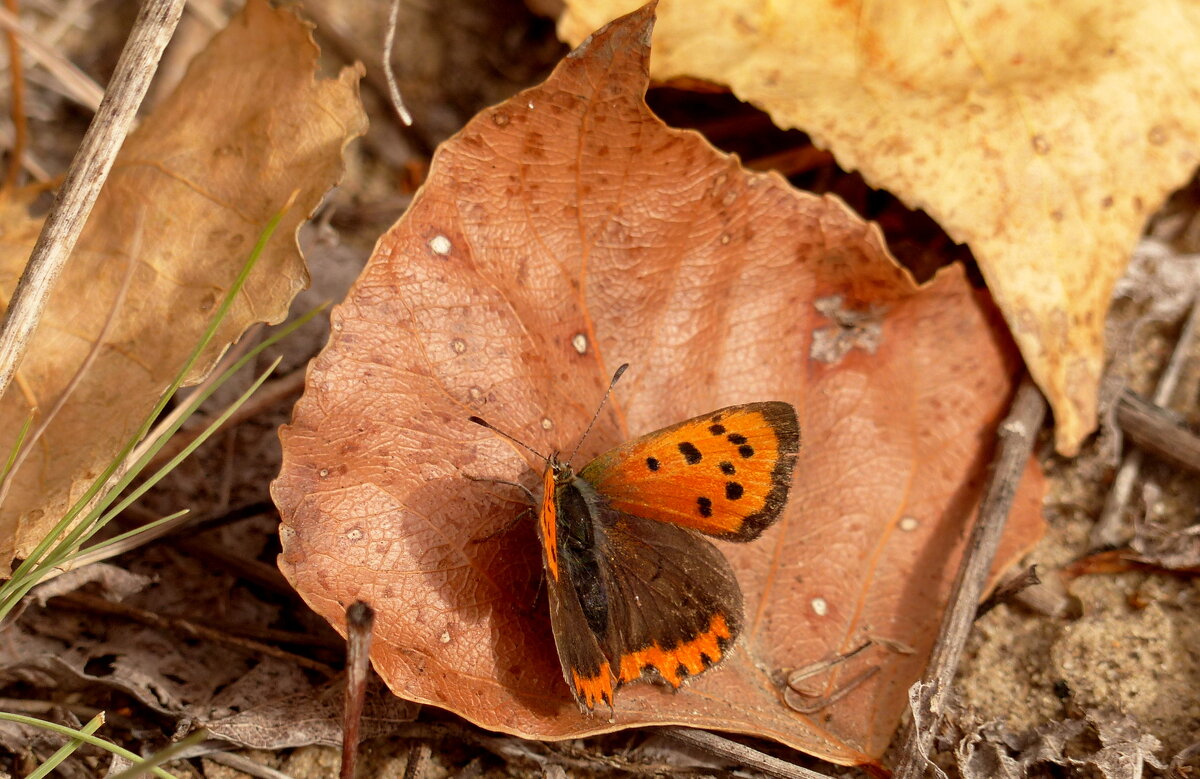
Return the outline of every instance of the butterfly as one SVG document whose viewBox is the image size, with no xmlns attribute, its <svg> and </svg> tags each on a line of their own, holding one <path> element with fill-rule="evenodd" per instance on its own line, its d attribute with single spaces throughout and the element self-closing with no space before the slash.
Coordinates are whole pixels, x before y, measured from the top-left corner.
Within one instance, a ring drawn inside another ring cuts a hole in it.
<svg viewBox="0 0 1200 779">
<path fill-rule="evenodd" d="M 553 633 L 563 676 L 582 712 L 591 713 L 602 703 L 612 712 L 617 687 L 646 678 L 657 679 L 677 689 L 688 679 L 723 661 L 732 648 L 743 626 L 742 594 L 729 562 L 704 535 L 729 541 L 751 542 L 780 517 L 786 503 L 800 441 L 796 412 L 789 403 L 773 401 L 725 407 L 636 438 L 597 457 L 576 473 L 556 452 L 547 458 L 476 416 L 469 419 L 518 443 L 546 461 L 537 516 Z M 617 369 L 592 422 L 625 369 L 627 364 Z"/>
</svg>

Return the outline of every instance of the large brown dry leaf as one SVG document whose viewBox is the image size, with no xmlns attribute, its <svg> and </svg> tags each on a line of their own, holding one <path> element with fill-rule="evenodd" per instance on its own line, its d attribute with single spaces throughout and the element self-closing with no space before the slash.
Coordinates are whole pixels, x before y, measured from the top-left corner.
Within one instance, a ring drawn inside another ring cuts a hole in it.
<svg viewBox="0 0 1200 779">
<path fill-rule="evenodd" d="M 842 763 L 866 762 L 881 752 L 926 657 L 1017 361 L 998 316 L 953 267 L 921 291 L 887 255 L 878 233 L 835 200 L 797 193 L 776 175 L 749 174 L 694 133 L 665 129 L 644 104 L 650 14 L 644 10 L 600 32 L 562 63 L 548 82 L 480 115 L 436 154 L 427 183 L 402 221 L 385 236 L 347 300 L 333 312 L 333 341 L 314 364 L 292 425 L 283 429 L 284 467 L 272 490 L 284 518 L 282 569 L 312 607 L 338 626 L 349 603 L 363 598 L 378 610 L 373 660 L 400 696 L 445 707 L 488 727 L 540 738 L 560 738 L 647 724 L 678 723 L 765 735 Z M 797 405 L 804 440 L 787 515 L 753 545 L 724 544 L 746 594 L 748 629 L 730 661 L 675 695 L 645 683 L 618 692 L 615 718 L 581 716 L 561 676 L 540 585 L 540 552 L 531 521 L 512 523 L 522 510 L 519 491 L 466 477 L 520 480 L 532 486 L 543 463 L 466 419 L 475 413 L 544 451 L 572 451 L 616 364 L 632 364 L 576 460 L 579 464 L 623 439 L 728 404 L 779 398 Z M 853 649 L 870 637 L 909 644 L 911 656 L 876 647 L 811 683 L 829 690 L 874 665 L 881 671 L 840 701 L 808 717 L 788 709 L 778 684 L 785 670 Z M 1037 470 L 1031 468 L 1005 559 L 1040 532 Z"/>
<path fill-rule="evenodd" d="M 1069 456 L 1095 426 L 1097 393 L 1103 357 L 1103 326 L 1113 284 L 1121 274 L 1147 218 L 1170 191 L 1188 180 L 1200 159 L 1200 49 L 1200 5 L 1172 0 L 1073 0 L 1059 3 L 963 2 L 844 3 L 833 0 L 793 0 L 748 6 L 737 0 L 667 1 L 661 4 L 653 76 L 663 79 L 689 75 L 728 85 L 741 98 L 763 107 L 780 126 L 801 128 L 835 154 L 840 164 L 933 216 L 954 239 L 970 246 L 1033 374 L 1054 408 L 1057 450 Z M 559 34 L 576 43 L 602 23 L 639 5 L 641 0 L 568 0 Z"/>
<path fill-rule="evenodd" d="M 0 514 L 0 570 L 15 556 L 26 554 L 109 461 L 166 388 L 199 337 L 268 220 L 297 192 L 296 200 L 192 380 L 198 380 L 228 343 L 254 322 L 282 320 L 292 297 L 307 283 L 307 274 L 293 238 L 299 225 L 341 174 L 343 145 L 363 131 L 366 122 L 357 97 L 358 72 L 349 68 L 336 79 L 314 80 L 317 52 L 308 27 L 288 11 L 271 9 L 264 0 L 253 0 L 193 63 L 181 85 L 127 140 L 76 250 L 60 280 L 15 381 L 0 403 L 0 452 L 7 452 L 31 407 L 47 413 L 87 353 L 117 301 L 128 270 L 131 283 L 96 362 L 26 461 Z M 9 207 L 0 226 L 0 297 L 10 296 L 35 236 L 19 208 Z"/>
</svg>

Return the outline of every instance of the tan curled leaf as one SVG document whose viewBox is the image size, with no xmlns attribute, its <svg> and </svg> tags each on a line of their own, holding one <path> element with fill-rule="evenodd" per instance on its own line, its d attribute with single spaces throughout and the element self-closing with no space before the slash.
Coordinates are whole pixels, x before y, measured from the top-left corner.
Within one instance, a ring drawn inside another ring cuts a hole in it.
<svg viewBox="0 0 1200 779">
<path fill-rule="evenodd" d="M 676 723 L 764 735 L 841 763 L 869 763 L 881 754 L 928 652 L 1018 363 L 996 309 L 953 267 L 922 290 L 887 256 L 877 229 L 857 219 L 840 201 L 798 193 L 776 175 L 749 173 L 695 134 L 667 129 L 644 105 L 651 15 L 645 9 L 603 29 L 561 63 L 547 82 L 477 116 L 435 154 L 428 180 L 404 218 L 386 235 L 347 298 L 334 312 L 332 341 L 314 363 L 291 425 L 283 429 L 284 465 L 272 492 L 283 516 L 281 568 L 312 607 L 341 628 L 345 606 L 361 598 L 376 608 L 374 664 L 397 695 L 444 707 L 487 727 L 537 738 L 565 738 L 641 725 Z M 746 631 L 728 661 L 673 694 L 645 682 L 620 688 L 614 718 L 580 715 L 558 665 L 542 586 L 539 543 L 519 489 L 467 477 L 516 480 L 535 488 L 544 463 L 467 419 L 476 413 L 542 451 L 571 451 L 589 421 L 616 365 L 632 364 L 575 461 L 579 464 L 628 438 L 725 405 L 771 399 L 791 401 L 799 411 L 803 442 L 786 515 L 754 544 L 723 544 L 746 596 Z M 836 670 L 810 679 L 819 698 L 873 667 L 876 674 L 836 702 L 804 715 L 785 704 L 781 684 L 791 670 L 854 648 L 870 638 L 881 641 Z M 1040 476 L 1032 464 L 1003 554 L 1007 561 L 1040 535 Z"/>
<path fill-rule="evenodd" d="M 271 216 L 296 192 L 297 198 L 192 379 L 200 380 L 223 349 L 252 323 L 281 321 L 293 296 L 307 284 L 307 274 L 293 237 L 299 226 L 341 174 L 343 145 L 363 131 L 366 122 L 357 97 L 358 71 L 349 68 L 336 79 L 315 79 L 317 52 L 308 27 L 290 11 L 272 9 L 262 0 L 252 0 L 193 62 L 181 84 L 127 140 L 78 245 L 57 286 L 33 342 L 10 389 L 0 401 L 0 452 L 6 452 L 32 407 L 46 414 L 87 354 L 113 308 L 128 271 L 131 283 L 94 365 L 25 462 L 0 513 L 0 568 L 35 545 L 131 435 L 182 365 Z M 0 298 L 8 300 L 28 256 L 30 231 L 21 225 L 19 207 L 0 226 Z"/>
<path fill-rule="evenodd" d="M 728 85 L 736 95 L 765 109 L 780 126 L 803 129 L 842 164 L 934 217 L 953 239 L 970 245 L 1032 373 L 1054 408 L 1057 450 L 1070 456 L 1095 425 L 1098 382 L 1103 358 L 1103 325 L 1114 282 L 1120 277 L 1146 221 L 1170 191 L 1188 181 L 1200 160 L 1200 49 L 1200 4 L 1170 0 L 1071 0 L 1057 3 L 961 2 L 844 3 L 833 0 L 796 0 L 750 5 L 736 0 L 663 1 L 652 76 L 662 79 L 690 76 Z M 639 5 L 638 0 L 569 0 L 559 28 L 565 40 L 577 42 L 602 23 Z"/>
</svg>

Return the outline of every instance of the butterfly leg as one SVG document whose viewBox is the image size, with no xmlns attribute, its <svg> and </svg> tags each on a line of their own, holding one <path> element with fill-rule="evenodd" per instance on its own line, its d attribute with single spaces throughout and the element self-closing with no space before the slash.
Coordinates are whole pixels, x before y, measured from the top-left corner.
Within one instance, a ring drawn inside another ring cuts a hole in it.
<svg viewBox="0 0 1200 779">
<path fill-rule="evenodd" d="M 544 568 L 539 567 L 538 585 L 535 591 L 533 600 L 530 605 L 531 611 L 536 610 L 541 602 L 542 598 L 546 593 L 547 580 Z"/>
<path fill-rule="evenodd" d="M 532 509 L 537 503 L 533 493 L 526 487 L 520 483 L 486 477 L 478 477 L 463 473 L 464 478 L 474 482 L 502 484 L 515 487 L 523 491 L 528 499 L 528 504 L 526 508 L 512 519 L 499 528 L 485 535 L 472 538 L 468 543 L 475 544 L 491 540 L 499 536 L 507 534 L 519 523 L 532 513 Z"/>
<path fill-rule="evenodd" d="M 501 536 L 506 535 L 525 520 L 527 517 L 531 517 L 533 513 L 531 508 L 526 508 L 498 528 L 484 535 L 476 536 L 471 538 L 468 543 L 473 544 L 477 544 L 493 540 Z"/>
<path fill-rule="evenodd" d="M 506 480 L 487 477 L 478 477 L 467 474 L 463 474 L 464 478 L 476 482 L 487 482 L 501 484 L 516 487 L 525 493 L 530 505 L 537 505 L 537 500 L 531 491 L 526 487 L 519 483 Z"/>
</svg>

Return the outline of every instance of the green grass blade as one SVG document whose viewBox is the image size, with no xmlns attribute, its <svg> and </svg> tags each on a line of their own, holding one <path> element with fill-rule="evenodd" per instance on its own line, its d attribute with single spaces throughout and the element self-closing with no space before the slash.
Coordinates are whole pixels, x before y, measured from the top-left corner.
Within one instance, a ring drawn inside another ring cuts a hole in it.
<svg viewBox="0 0 1200 779">
<path fill-rule="evenodd" d="M 155 442 L 110 491 L 95 509 L 97 513 L 125 490 L 192 414 L 225 382 L 259 354 L 305 324 L 323 310 L 325 306 L 320 306 L 307 312 L 262 341 L 231 366 L 209 387 L 193 396 L 175 423 L 163 432 Z M 158 471 L 118 504 L 105 512 L 98 520 L 89 520 L 81 524 L 87 529 L 79 538 L 80 543 L 87 540 L 168 473 L 216 431 L 251 396 L 247 393 L 233 403 L 191 443 Z M 270 369 L 255 381 L 254 389 L 264 383 Z M 277 359 L 272 368 L 279 363 Z"/>
<path fill-rule="evenodd" d="M 12 579 L 0 588 L 0 620 L 4 619 L 16 605 L 44 576 L 44 572 L 67 563 L 77 552 L 79 545 L 89 539 L 138 497 L 162 478 L 184 458 L 207 439 L 237 408 L 232 407 L 222 414 L 215 423 L 139 488 L 115 507 L 105 510 L 132 482 L 161 448 L 213 392 L 260 353 L 305 324 L 325 309 L 323 304 L 307 312 L 262 341 L 231 366 L 207 388 L 192 397 L 179 417 L 110 489 L 82 521 L 21 580 Z M 256 381 L 250 391 L 257 389 L 266 378 L 269 371 Z M 249 396 L 245 395 L 236 402 L 236 406 L 242 405 Z"/>
<path fill-rule="evenodd" d="M 133 762 L 142 760 L 141 756 L 102 738 L 52 722 L 22 715 L 5 712 L 0 712 L 0 720 L 14 722 L 51 731 L 98 747 Z M 148 770 L 161 779 L 176 779 L 178 778 L 161 768 L 153 767 Z"/>
<path fill-rule="evenodd" d="M 305 324 L 322 311 L 326 306 L 318 306 L 284 326 L 250 350 L 231 366 L 215 381 L 203 390 L 193 395 L 175 422 L 163 432 L 155 442 L 143 455 L 109 491 L 93 510 L 88 519 L 81 523 L 78 533 L 70 540 L 81 542 L 91 536 L 132 503 L 132 494 L 112 509 L 106 509 L 140 474 L 157 453 L 209 397 L 230 378 L 261 353 Z M 208 427 L 200 438 L 190 444 L 180 455 L 186 456 L 207 439 L 236 409 L 231 407 L 222 414 L 217 425 Z M 138 496 L 164 476 L 181 461 L 181 456 L 175 456 L 168 467 L 161 469 L 145 484 L 139 488 Z M 59 558 L 51 558 L 46 561 L 56 565 L 62 563 Z M 265 379 L 265 375 L 257 381 L 256 386 L 260 385 Z M 235 402 L 240 406 L 247 398 L 243 398 Z M 100 519 L 94 519 L 93 514 Z"/>
<path fill-rule="evenodd" d="M 208 734 L 206 730 L 200 729 L 180 741 L 170 745 L 150 756 L 143 759 L 116 775 L 107 778 L 109 779 L 136 779 L 152 768 L 173 759 L 178 755 L 207 738 Z"/>
<path fill-rule="evenodd" d="M 54 545 L 56 539 L 70 527 L 78 515 L 102 489 L 128 455 L 146 435 L 214 337 L 217 330 L 240 293 L 264 249 L 286 212 L 285 208 L 274 215 L 261 233 L 257 242 L 204 332 L 182 367 L 137 431 L 126 443 L 106 468 L 63 517 L 14 572 L 10 581 L 18 580 L 39 564 Z"/>
<path fill-rule="evenodd" d="M 189 513 L 191 509 L 181 509 L 181 510 L 148 523 L 134 528 L 85 548 L 80 549 L 68 556 L 65 562 L 73 565 L 77 563 L 80 558 L 96 555 L 105 549 L 120 543 L 127 539 L 143 533 L 151 532 L 155 529 Z"/>
<path fill-rule="evenodd" d="M 23 443 L 28 434 L 35 416 L 35 412 L 32 409 L 16 438 L 11 449 L 7 460 L 4 466 L 0 471 L 0 485 L 7 477 L 9 472 L 13 467 L 20 452 Z"/>
<path fill-rule="evenodd" d="M 173 470 L 178 464 L 206 441 L 239 407 L 245 403 L 270 375 L 278 365 L 282 357 L 275 360 L 263 373 L 259 375 L 246 391 L 233 402 L 186 447 L 173 457 L 151 476 L 146 479 L 104 514 L 96 524 L 96 529 L 100 528 L 139 498 L 159 481 Z"/>
<path fill-rule="evenodd" d="M 85 743 L 80 738 L 73 738 L 53 754 L 41 765 L 27 776 L 26 779 L 43 779 L 61 763 Z M 86 734 L 92 734 L 104 724 L 104 713 L 100 712 L 81 728 L 80 732 Z"/>
<path fill-rule="evenodd" d="M 139 429 L 127 442 L 108 466 L 13 573 L 8 581 L 0 586 L 0 621 L 4 618 L 16 604 L 43 576 L 41 572 L 55 567 L 77 549 L 80 537 L 85 533 L 89 536 L 97 529 L 88 527 L 94 522 L 89 520 L 75 523 L 79 514 L 97 495 L 133 449 L 146 435 L 215 335 L 219 326 L 224 319 L 285 213 L 286 209 L 277 213 L 268 223 L 201 338 L 171 384 L 145 419 Z M 113 498 L 106 496 L 105 501 L 93 507 L 92 516 L 98 516 Z M 126 486 L 136 473 L 121 481 Z M 74 528 L 60 539 L 74 523 Z"/>
</svg>

